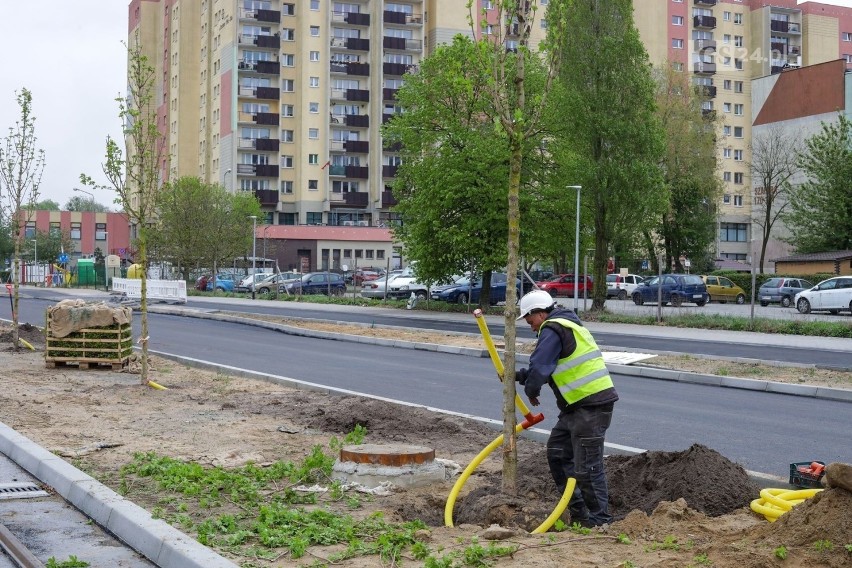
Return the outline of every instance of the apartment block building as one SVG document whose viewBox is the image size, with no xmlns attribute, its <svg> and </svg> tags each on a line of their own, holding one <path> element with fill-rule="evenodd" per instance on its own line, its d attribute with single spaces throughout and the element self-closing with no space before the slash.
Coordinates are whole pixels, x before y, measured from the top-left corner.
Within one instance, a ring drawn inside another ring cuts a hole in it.
<svg viewBox="0 0 852 568">
<path fill-rule="evenodd" d="M 164 174 L 171 178 L 190 174 L 233 190 L 251 191 L 261 200 L 267 224 L 300 225 L 385 226 L 395 221 L 390 183 L 400 164 L 399 153 L 383 144 L 380 127 L 400 110 L 394 99 L 406 76 L 436 46 L 450 41 L 456 33 L 471 35 L 470 18 L 477 21 L 474 34 L 488 36 L 499 25 L 492 1 L 476 0 L 472 12 L 462 0 L 131 0 L 129 8 L 129 45 L 139 45 L 156 67 L 158 80 L 158 118 L 170 155 Z M 654 65 L 670 64 L 686 73 L 709 96 L 704 109 L 720 117 L 719 170 L 725 189 L 719 208 L 717 258 L 744 261 L 750 257 L 752 191 L 748 168 L 752 118 L 751 80 L 785 70 L 843 58 L 852 66 L 852 10 L 815 2 L 739 0 L 635 0 L 635 21 Z M 549 1 L 540 0 L 530 42 L 535 46 L 547 34 L 543 16 Z M 509 36 L 505 42 L 510 50 L 516 40 Z"/>
<path fill-rule="evenodd" d="M 752 126 L 755 119 L 752 100 L 752 82 L 759 78 L 778 74 L 787 70 L 843 59 L 847 68 L 852 68 L 852 9 L 815 2 L 739 0 L 642 0 L 634 2 L 635 21 L 653 64 L 659 65 L 667 62 L 691 76 L 693 84 L 702 88 L 708 99 L 704 104 L 705 111 L 719 117 L 718 157 L 720 173 L 724 186 L 722 201 L 719 205 L 716 257 L 720 259 L 748 262 L 759 247 L 752 240 L 760 237 L 760 229 L 753 230 L 752 207 L 757 199 L 749 171 Z"/>
</svg>

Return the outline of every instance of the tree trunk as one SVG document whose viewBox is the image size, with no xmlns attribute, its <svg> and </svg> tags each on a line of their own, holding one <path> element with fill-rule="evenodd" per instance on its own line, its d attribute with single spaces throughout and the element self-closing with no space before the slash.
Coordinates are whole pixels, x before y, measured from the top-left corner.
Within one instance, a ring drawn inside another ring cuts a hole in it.
<svg viewBox="0 0 852 568">
<path fill-rule="evenodd" d="M 140 381 L 142 385 L 147 385 L 149 380 L 148 377 L 149 366 L 148 355 L 148 339 L 149 335 L 148 331 L 147 302 L 147 278 L 148 264 L 146 244 L 144 236 L 139 240 L 139 255 L 142 273 L 140 285 L 141 295 L 140 307 L 141 321 L 141 333 L 139 342 L 141 345 L 141 370 Z M 141 232 L 144 234 L 144 228 Z"/>
</svg>

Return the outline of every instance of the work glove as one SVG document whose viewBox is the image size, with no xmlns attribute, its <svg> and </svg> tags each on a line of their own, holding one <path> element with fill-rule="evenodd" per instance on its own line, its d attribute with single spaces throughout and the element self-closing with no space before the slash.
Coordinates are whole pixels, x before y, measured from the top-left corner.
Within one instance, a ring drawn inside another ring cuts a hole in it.
<svg viewBox="0 0 852 568">
<path fill-rule="evenodd" d="M 539 404 L 538 397 L 540 393 L 540 387 L 534 387 L 531 385 L 524 385 L 525 387 L 524 391 L 531 404 L 534 406 L 538 406 Z"/>
<path fill-rule="evenodd" d="M 527 368 L 523 368 L 516 370 L 515 379 L 519 384 L 524 385 L 526 381 L 529 372 Z"/>
</svg>

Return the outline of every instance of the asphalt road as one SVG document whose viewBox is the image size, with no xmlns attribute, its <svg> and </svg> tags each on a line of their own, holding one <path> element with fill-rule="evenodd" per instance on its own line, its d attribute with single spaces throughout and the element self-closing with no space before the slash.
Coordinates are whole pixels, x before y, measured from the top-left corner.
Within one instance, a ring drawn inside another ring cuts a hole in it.
<svg viewBox="0 0 852 568">
<path fill-rule="evenodd" d="M 150 314 L 151 349 L 238 367 L 446 410 L 500 420 L 501 394 L 490 360 L 428 352 L 291 336 L 249 326 L 164 315 Z M 697 442 L 714 449 L 748 469 L 786 477 L 791 462 L 818 460 L 852 462 L 848 433 L 852 430 L 850 404 L 800 397 L 614 375 L 620 398 L 607 439 L 610 443 L 652 450 L 680 451 Z M 21 303 L 22 320 L 43 323 L 43 309 L 53 301 L 30 299 Z M 539 428 L 550 429 L 557 415 L 552 395 L 545 393 L 541 410 L 547 419 Z M 0 317 L 9 318 L 8 305 L 0 310 Z M 369 415 L 363 418 L 369 431 Z"/>
</svg>

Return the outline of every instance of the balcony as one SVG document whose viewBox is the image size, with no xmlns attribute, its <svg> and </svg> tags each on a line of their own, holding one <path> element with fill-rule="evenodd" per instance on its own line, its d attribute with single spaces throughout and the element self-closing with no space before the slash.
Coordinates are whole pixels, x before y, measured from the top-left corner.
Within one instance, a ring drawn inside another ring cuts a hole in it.
<svg viewBox="0 0 852 568">
<path fill-rule="evenodd" d="M 278 152 L 280 145 L 280 140 L 273 138 L 239 138 L 238 149 L 252 149 L 260 151 Z"/>
<path fill-rule="evenodd" d="M 385 62 L 387 63 L 383 63 L 383 73 L 386 75 L 398 76 L 402 76 L 407 73 L 411 69 L 415 67 L 412 65 L 400 63 L 389 63 Z"/>
<path fill-rule="evenodd" d="M 369 153 L 369 141 L 346 140 L 348 141 L 344 141 L 343 146 L 344 151 L 348 152 L 359 153 Z"/>
<path fill-rule="evenodd" d="M 280 91 L 278 88 L 268 87 L 239 87 L 239 97 L 272 100 L 280 100 Z"/>
<path fill-rule="evenodd" d="M 693 64 L 693 69 L 694 73 L 699 74 L 716 74 L 716 63 L 701 62 L 697 62 Z"/>
<path fill-rule="evenodd" d="M 388 24 L 411 25 L 422 25 L 422 14 L 418 14 L 401 12 L 385 10 L 383 13 L 383 22 Z"/>
<path fill-rule="evenodd" d="M 382 88 L 383 98 L 384 101 L 392 101 L 396 100 L 397 92 L 398 94 L 398 89 L 388 88 Z"/>
<path fill-rule="evenodd" d="M 279 23 L 281 22 L 281 12 L 275 10 L 253 9 L 240 9 L 239 14 L 239 18 L 242 20 L 250 20 L 258 22 Z"/>
<path fill-rule="evenodd" d="M 382 191 L 381 196 L 381 208 L 389 208 L 395 206 L 398 202 L 394 196 L 392 191 Z"/>
<path fill-rule="evenodd" d="M 700 6 L 714 6 L 717 4 L 717 0 L 695 0 L 694 4 Z"/>
<path fill-rule="evenodd" d="M 279 201 L 279 192 L 276 190 L 255 190 L 254 194 L 260 203 L 261 206 L 276 206 Z"/>
<path fill-rule="evenodd" d="M 281 44 L 279 34 L 271 35 L 261 35 L 241 34 L 238 39 L 238 43 L 242 45 L 251 45 L 262 48 L 266 48 L 279 49 Z"/>
<path fill-rule="evenodd" d="M 774 32 L 778 32 L 784 34 L 793 34 L 798 35 L 802 33 L 799 25 L 795 22 L 789 22 L 782 20 L 771 20 L 769 23 L 769 29 Z"/>
<path fill-rule="evenodd" d="M 330 44 L 330 48 L 343 49 L 354 51 L 370 51 L 370 40 L 361 38 L 332 38 Z"/>
<path fill-rule="evenodd" d="M 370 93 L 368 90 L 354 89 L 331 89 L 331 98 L 334 100 L 339 100 L 363 102 L 368 102 Z"/>
<path fill-rule="evenodd" d="M 339 23 L 344 23 L 355 26 L 370 26 L 370 14 L 351 12 L 332 12 L 332 22 Z"/>
<path fill-rule="evenodd" d="M 787 53 L 787 44 L 779 42 L 771 42 L 770 47 L 772 52 L 776 52 L 781 56 Z"/>
<path fill-rule="evenodd" d="M 277 178 L 279 169 L 278 165 L 260 164 L 237 164 L 237 174 L 242 175 L 252 175 L 258 177 L 273 177 Z"/>
<path fill-rule="evenodd" d="M 385 124 L 392 120 L 396 115 L 395 113 L 383 113 L 382 118 L 382 124 Z"/>
<path fill-rule="evenodd" d="M 422 51 L 422 40 L 391 37 L 385 36 L 383 39 L 383 48 L 404 51 L 415 51 L 419 52 Z"/>
<path fill-rule="evenodd" d="M 700 52 L 708 50 L 716 50 L 717 46 L 717 41 L 712 39 L 698 39 L 694 41 L 694 47 L 695 51 Z"/>
<path fill-rule="evenodd" d="M 238 69 L 241 71 L 248 71 L 261 74 L 280 75 L 280 65 L 278 60 L 262 61 L 238 61 Z"/>
<path fill-rule="evenodd" d="M 264 125 L 279 125 L 280 119 L 278 114 L 274 113 L 267 113 L 261 112 L 255 113 L 239 112 L 238 117 L 238 122 L 251 122 Z"/>
<path fill-rule="evenodd" d="M 369 64 L 363 63 L 345 63 L 334 61 L 330 61 L 330 73 L 341 73 L 349 75 L 364 76 L 369 76 Z"/>
<path fill-rule="evenodd" d="M 329 176 L 345 176 L 346 170 L 346 166 L 342 165 L 330 165 L 329 168 Z"/>
<path fill-rule="evenodd" d="M 363 115 L 347 114 L 344 118 L 344 125 L 351 127 L 369 127 L 369 115 Z"/>
<path fill-rule="evenodd" d="M 343 194 L 344 204 L 349 207 L 367 207 L 369 200 L 369 194 L 366 192 L 347 192 Z"/>
<path fill-rule="evenodd" d="M 695 88 L 696 92 L 701 96 L 711 98 L 717 97 L 717 87 L 710 85 L 696 85 Z"/>
<path fill-rule="evenodd" d="M 382 178 L 391 178 L 396 177 L 399 166 L 395 165 L 382 165 Z"/>
<path fill-rule="evenodd" d="M 712 29 L 716 28 L 716 18 L 711 16 L 693 16 L 693 27 L 697 28 Z"/>
</svg>

